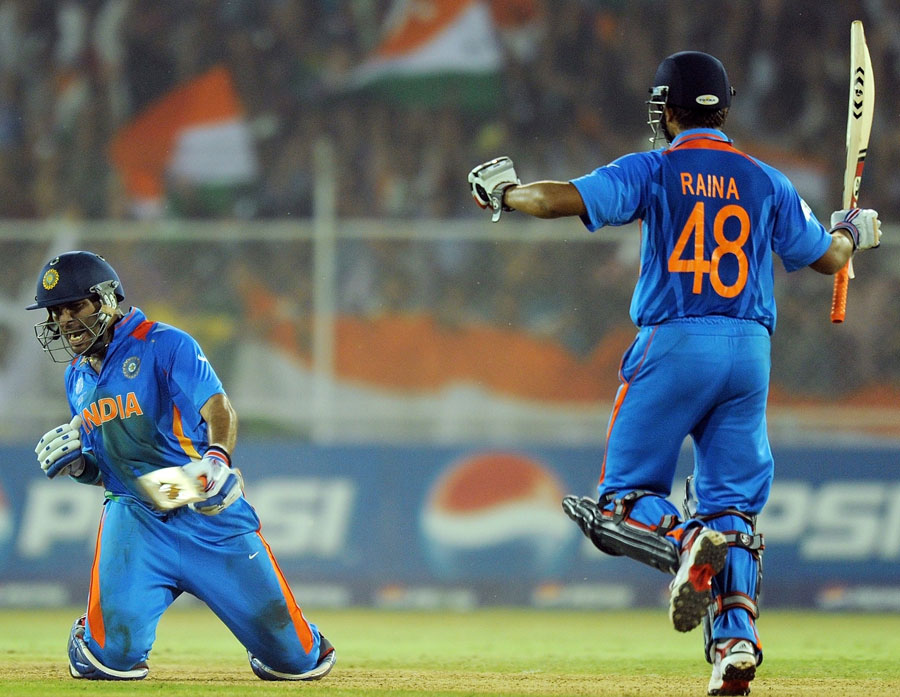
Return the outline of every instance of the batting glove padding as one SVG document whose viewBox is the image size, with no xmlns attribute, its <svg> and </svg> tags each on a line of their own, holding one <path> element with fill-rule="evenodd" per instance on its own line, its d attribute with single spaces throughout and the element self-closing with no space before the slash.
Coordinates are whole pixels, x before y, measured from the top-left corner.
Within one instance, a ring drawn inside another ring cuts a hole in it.
<svg viewBox="0 0 900 697">
<path fill-rule="evenodd" d="M 82 455 L 82 444 L 80 439 L 81 417 L 76 414 L 69 423 L 61 425 L 49 431 L 40 439 L 35 448 L 38 462 L 48 478 L 53 478 L 60 474 L 68 474 L 75 477 L 79 476 L 84 472 L 85 466 L 84 459 Z"/>
<path fill-rule="evenodd" d="M 215 446 L 211 446 L 202 459 L 182 466 L 187 474 L 200 480 L 206 499 L 202 502 L 189 504 L 192 509 L 204 515 L 217 515 L 241 497 L 243 484 L 242 476 L 239 470 L 230 468 L 230 458 L 226 451 Z"/>
<path fill-rule="evenodd" d="M 880 246 L 881 230 L 881 224 L 876 211 L 869 209 L 852 208 L 848 210 L 841 210 L 833 212 L 831 218 L 831 233 L 840 230 L 847 230 L 853 242 L 854 251 L 873 248 Z"/>
<path fill-rule="evenodd" d="M 502 156 L 481 164 L 472 169 L 467 177 L 473 197 L 477 204 L 483 209 L 492 208 L 492 222 L 498 222 L 502 212 L 514 210 L 503 204 L 503 195 L 506 189 L 521 183 L 516 173 L 513 161 L 508 157 Z"/>
</svg>

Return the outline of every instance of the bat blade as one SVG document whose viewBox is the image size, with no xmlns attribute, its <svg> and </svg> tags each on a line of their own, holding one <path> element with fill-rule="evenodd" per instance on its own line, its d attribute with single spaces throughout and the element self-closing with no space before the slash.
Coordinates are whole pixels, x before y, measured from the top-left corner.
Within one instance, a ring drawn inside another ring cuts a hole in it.
<svg viewBox="0 0 900 697">
<path fill-rule="evenodd" d="M 182 467 L 175 466 L 155 470 L 139 477 L 137 481 L 143 492 L 156 508 L 163 510 L 169 510 L 193 503 L 205 500 L 206 496 L 203 491 L 199 480 L 188 475 Z"/>
<path fill-rule="evenodd" d="M 870 57 L 861 20 L 851 23 L 850 62 L 850 84 L 846 138 L 846 159 L 843 184 L 842 208 L 848 209 L 856 206 L 865 162 L 874 113 L 875 84 Z M 835 275 L 831 313 L 831 322 L 840 323 L 845 320 L 847 293 L 850 279 L 854 277 L 851 261 Z"/>
</svg>

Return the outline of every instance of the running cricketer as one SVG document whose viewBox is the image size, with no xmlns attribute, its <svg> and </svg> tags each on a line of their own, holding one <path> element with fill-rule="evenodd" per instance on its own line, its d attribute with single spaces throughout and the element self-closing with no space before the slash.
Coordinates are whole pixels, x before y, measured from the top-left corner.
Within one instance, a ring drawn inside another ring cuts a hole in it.
<svg viewBox="0 0 900 697">
<path fill-rule="evenodd" d="M 87 251 L 72 251 L 54 258 L 41 269 L 34 303 L 26 309 L 46 309 L 48 318 L 34 327 L 38 341 L 55 362 L 67 362 L 65 384 L 72 420 L 44 434 L 36 448 L 38 462 L 49 478 L 65 474 L 83 484 L 104 486 L 105 497 L 91 575 L 86 614 L 74 622 L 67 645 L 71 677 L 101 680 L 141 680 L 149 674 L 147 662 L 161 614 L 185 591 L 205 602 L 247 649 L 251 670 L 262 680 L 317 680 L 327 675 L 336 660 L 333 646 L 304 616 L 260 531 L 258 515 L 243 496 L 241 475 L 230 466 L 237 435 L 237 417 L 216 374 L 195 340 L 180 329 L 150 320 L 135 306 L 123 311 L 124 289 L 115 270 L 101 256 Z M 154 490 L 140 484 L 145 478 L 175 470 L 191 495 L 185 498 L 176 483 Z"/>
<path fill-rule="evenodd" d="M 712 666 L 709 695 L 746 695 L 764 654 L 756 625 L 763 539 L 754 526 L 769 494 L 774 468 L 766 428 L 766 407 L 770 369 L 770 337 L 777 323 L 773 289 L 773 252 L 789 272 L 808 266 L 826 275 L 838 272 L 855 251 L 879 246 L 881 230 L 875 210 L 837 210 L 827 231 L 782 173 L 738 149 L 722 130 L 734 93 L 721 61 L 703 52 L 687 51 L 668 56 L 658 67 L 648 103 L 653 146 L 664 140 L 664 148 L 629 154 L 570 182 L 542 181 L 521 185 L 510 158 L 498 158 L 474 168 L 468 178 L 476 202 L 497 220 L 504 211 L 516 210 L 540 218 L 578 216 L 589 230 L 641 221 L 641 262 L 630 310 L 638 334 L 621 361 L 619 387 L 609 421 L 597 498 L 567 496 L 562 507 L 600 550 L 630 557 L 676 576 L 670 584 L 670 617 L 677 631 L 688 631 L 703 623 L 706 658 Z M 684 520 L 669 500 L 679 451 L 687 435 L 694 441 L 694 467 Z"/>
</svg>

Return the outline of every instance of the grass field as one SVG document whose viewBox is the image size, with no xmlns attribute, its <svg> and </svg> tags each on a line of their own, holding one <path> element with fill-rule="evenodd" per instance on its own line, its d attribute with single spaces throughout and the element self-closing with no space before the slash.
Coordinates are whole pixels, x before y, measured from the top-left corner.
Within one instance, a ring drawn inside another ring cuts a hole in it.
<svg viewBox="0 0 900 697">
<path fill-rule="evenodd" d="M 333 672 L 319 683 L 268 683 L 257 680 L 250 671 L 243 649 L 217 619 L 203 607 L 174 608 L 163 617 L 150 661 L 150 677 L 139 683 L 92 683 L 68 678 L 65 649 L 69 628 L 79 610 L 0 610 L 0 694 L 10 697 L 81 695 L 280 695 L 297 691 L 312 695 L 367 697 L 389 695 L 616 696 L 705 695 L 709 669 L 702 657 L 700 630 L 683 636 L 670 629 L 665 610 L 621 612 L 561 612 L 537 610 L 491 609 L 472 612 L 399 612 L 362 609 L 310 611 L 308 615 L 335 644 L 339 659 Z M 753 684 L 753 695 L 792 695 L 867 696 L 900 694 L 900 615 L 825 614 L 769 611 L 759 621 L 767 655 Z"/>
</svg>

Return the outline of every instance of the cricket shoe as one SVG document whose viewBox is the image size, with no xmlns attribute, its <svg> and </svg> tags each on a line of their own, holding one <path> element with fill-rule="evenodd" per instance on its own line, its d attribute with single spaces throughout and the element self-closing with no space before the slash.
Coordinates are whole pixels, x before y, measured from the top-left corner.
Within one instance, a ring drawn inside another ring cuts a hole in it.
<svg viewBox="0 0 900 697">
<path fill-rule="evenodd" d="M 685 544 L 681 553 L 681 559 L 678 571 L 670 586 L 669 616 L 676 630 L 682 632 L 688 632 L 700 624 L 712 600 L 711 586 L 713 577 L 724 567 L 728 549 L 727 541 L 723 534 L 711 529 L 701 528 Z"/>
<path fill-rule="evenodd" d="M 336 652 L 330 641 L 320 634 L 319 656 L 315 666 L 307 672 L 295 674 L 277 671 L 267 666 L 248 651 L 248 657 L 252 670 L 260 679 L 268 681 L 285 680 L 311 681 L 323 679 L 332 669 L 336 661 Z"/>
<path fill-rule="evenodd" d="M 141 662 L 127 670 L 119 670 L 110 668 L 101 663 L 92 653 L 84 640 L 86 621 L 87 616 L 83 615 L 74 622 L 71 632 L 67 648 L 69 659 L 69 672 L 71 677 L 77 679 L 102 680 L 141 680 L 147 676 L 149 669 L 146 662 Z"/>
<path fill-rule="evenodd" d="M 336 661 L 336 653 L 334 648 L 330 641 L 320 634 L 320 647 L 319 658 L 316 665 L 312 670 L 308 671 L 302 679 L 310 681 L 313 680 L 318 680 L 326 676 L 332 669 Z"/>
<path fill-rule="evenodd" d="M 748 639 L 726 639 L 717 641 L 714 647 L 714 657 L 712 673 L 708 689 L 708 695 L 750 695 L 750 682 L 754 679 L 757 663 L 757 655 L 755 647 Z"/>
</svg>

